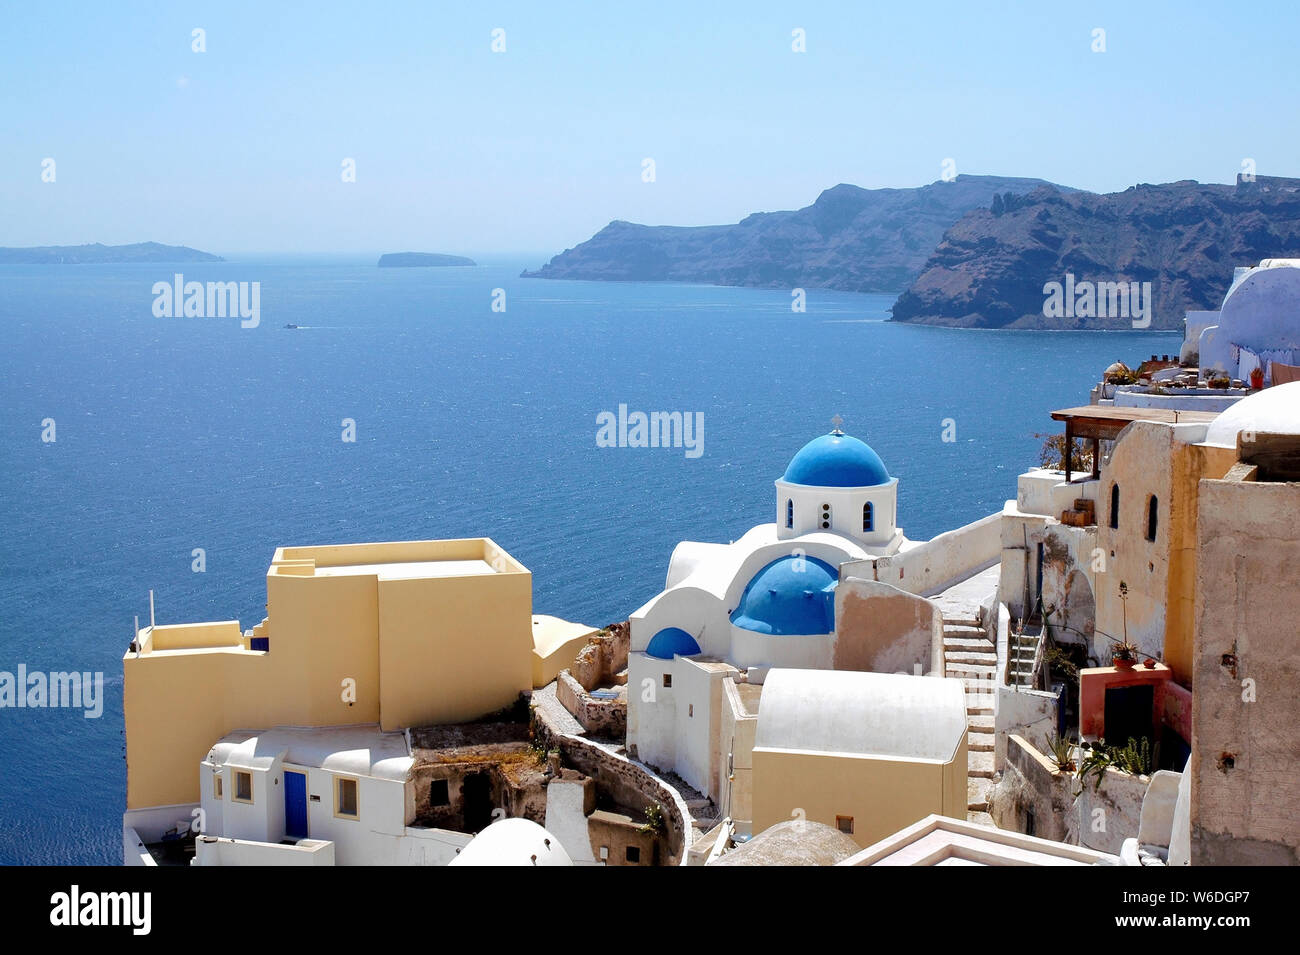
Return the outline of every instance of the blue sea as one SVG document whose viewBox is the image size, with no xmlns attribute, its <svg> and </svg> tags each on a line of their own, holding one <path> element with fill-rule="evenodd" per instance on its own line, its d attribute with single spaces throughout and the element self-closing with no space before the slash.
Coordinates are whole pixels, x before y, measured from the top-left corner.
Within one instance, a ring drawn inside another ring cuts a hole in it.
<svg viewBox="0 0 1300 955">
<path fill-rule="evenodd" d="M 527 280 L 516 276 L 545 257 L 457 269 L 380 269 L 368 258 L 251 258 L 208 265 L 0 266 L 0 503 L 0 669 L 103 671 L 106 702 L 98 720 L 74 710 L 0 709 L 0 863 L 119 863 L 125 782 L 120 660 L 154 589 L 159 623 L 238 618 L 246 629 L 264 617 L 266 570 L 275 546 L 489 535 L 532 570 L 535 609 L 596 625 L 623 619 L 662 587 L 671 550 L 682 539 L 726 542 L 774 516 L 773 481 L 804 442 L 830 429 L 833 415 L 877 450 L 900 483 L 899 520 L 910 538 L 926 538 L 1000 509 L 1054 427 L 1049 411 L 1082 403 L 1105 365 L 1178 350 L 1177 334 L 1000 332 L 911 327 L 885 323 L 893 296 L 809 291 L 806 313 L 792 313 L 790 292 L 696 286 Z M 234 318 L 156 318 L 152 286 L 177 272 L 188 281 L 260 281 L 260 326 L 246 329 Z M 682 448 L 600 448 L 596 444 L 597 414 L 627 410 L 702 412 L 703 455 L 689 459 Z M 344 418 L 355 420 L 356 442 L 342 441 Z M 206 554 L 206 572 L 192 572 L 196 547 Z M 494 289 L 504 289 L 505 311 L 493 311 Z M 956 441 L 944 442 L 945 418 L 955 423 Z"/>
</svg>

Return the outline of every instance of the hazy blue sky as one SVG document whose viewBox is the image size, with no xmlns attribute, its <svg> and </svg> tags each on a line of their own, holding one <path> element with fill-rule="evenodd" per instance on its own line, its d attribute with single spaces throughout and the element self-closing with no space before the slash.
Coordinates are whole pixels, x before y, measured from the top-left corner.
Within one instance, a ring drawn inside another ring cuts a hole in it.
<svg viewBox="0 0 1300 955">
<path fill-rule="evenodd" d="M 780 3 L 530 3 L 513 4 L 394 3 L 194 4 L 6 3 L 0 16 L 0 246 L 152 240 L 235 254 L 251 251 L 557 252 L 584 240 L 612 219 L 678 224 L 731 223 L 754 211 L 798 208 L 832 185 L 915 186 L 936 180 L 948 156 L 959 172 L 1035 176 L 1098 191 L 1184 178 L 1230 183 L 1248 156 L 1263 174 L 1300 173 L 1300 127 L 1293 106 L 1300 16 L 1294 3 Z M 356 183 L 341 182 L 343 159 L 356 159 Z M 206 30 L 206 53 L 191 52 L 194 27 Z M 793 29 L 806 30 L 807 53 L 791 51 Z M 506 52 L 491 52 L 492 29 L 505 29 Z M 56 182 L 40 181 L 44 158 L 55 159 Z M 1091 52 L 1096 27 L 1105 28 L 1106 53 Z M 641 181 L 645 157 L 656 161 L 656 182 Z"/>
</svg>

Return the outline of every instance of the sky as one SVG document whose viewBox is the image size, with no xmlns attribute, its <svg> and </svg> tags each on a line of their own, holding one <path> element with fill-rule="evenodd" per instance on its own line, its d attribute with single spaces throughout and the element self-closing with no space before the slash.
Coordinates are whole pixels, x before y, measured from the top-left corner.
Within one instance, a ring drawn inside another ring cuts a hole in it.
<svg viewBox="0 0 1300 955">
<path fill-rule="evenodd" d="M 1181 179 L 1231 183 L 1248 159 L 1263 176 L 1300 174 L 1300 127 L 1292 105 L 1300 6 L 1292 3 L 945 3 L 448 3 L 34 3 L 0 2 L 0 246 L 160 241 L 223 254 L 418 251 L 551 256 L 588 238 L 613 219 L 684 226 L 734 222 L 753 212 L 803 207 L 829 186 L 912 187 L 935 181 L 945 171 L 1036 177 L 1100 192 Z M 346 160 L 354 162 L 355 181 L 343 181 Z"/>
</svg>

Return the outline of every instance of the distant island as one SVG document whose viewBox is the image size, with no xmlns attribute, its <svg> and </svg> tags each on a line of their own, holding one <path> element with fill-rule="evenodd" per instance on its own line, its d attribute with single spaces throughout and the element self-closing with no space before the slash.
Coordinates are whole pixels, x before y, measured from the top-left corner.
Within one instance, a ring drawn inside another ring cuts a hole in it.
<svg viewBox="0 0 1300 955">
<path fill-rule="evenodd" d="M 800 210 L 752 214 L 737 224 L 693 227 L 651 226 L 615 220 L 589 240 L 558 255 L 540 269 L 521 273 L 530 278 L 686 282 L 772 288 L 824 288 L 862 292 L 900 292 L 918 276 L 946 230 L 971 210 L 989 208 L 995 194 L 1025 194 L 1044 186 L 1071 191 L 1039 179 L 959 174 L 955 179 L 913 188 L 866 189 L 844 183 L 823 191 L 813 204 Z"/>
<path fill-rule="evenodd" d="M 222 262 L 224 258 L 184 246 L 167 246 L 154 241 L 116 246 L 108 246 L 98 243 L 75 246 L 54 246 L 19 248 L 0 247 L 0 264 L 90 264 Z"/>
<path fill-rule="evenodd" d="M 378 267 L 382 268 L 393 267 L 436 267 L 459 266 L 476 266 L 477 262 L 466 257 L 436 253 L 404 252 L 384 254 L 379 260 Z"/>
<path fill-rule="evenodd" d="M 1132 322 L 1089 314 L 1084 317 L 1046 317 L 1045 283 L 1150 283 L 1150 329 L 1181 329 L 1186 310 L 1217 309 L 1232 282 L 1234 267 L 1256 265 L 1261 259 L 1300 257 L 1300 179 L 1261 176 L 1235 184 L 1203 184 L 1189 180 L 1155 185 L 1141 184 L 1113 194 L 1065 193 L 1045 187 L 1025 196 L 998 196 L 989 208 L 970 212 L 948 230 L 918 277 L 893 305 L 893 321 L 959 327 L 1065 329 L 1133 328 Z"/>
</svg>

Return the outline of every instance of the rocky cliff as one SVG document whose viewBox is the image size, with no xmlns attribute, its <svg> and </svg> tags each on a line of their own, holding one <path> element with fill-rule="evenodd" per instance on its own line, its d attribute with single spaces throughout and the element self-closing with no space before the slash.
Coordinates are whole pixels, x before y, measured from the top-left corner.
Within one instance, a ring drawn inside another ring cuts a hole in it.
<svg viewBox="0 0 1300 955">
<path fill-rule="evenodd" d="M 1262 258 L 1300 256 L 1300 180 L 1264 178 L 1231 186 L 1188 181 L 1132 187 L 1124 192 L 1102 195 L 1042 188 L 1022 197 L 999 196 L 988 208 L 970 212 L 948 230 L 920 274 L 894 305 L 894 321 L 965 327 L 1049 328 L 1133 328 L 1133 319 L 1106 313 L 1098 306 L 1068 309 L 1069 315 L 1045 314 L 1049 282 L 1079 290 L 1102 283 L 1150 283 L 1152 302 L 1150 328 L 1180 329 L 1186 309 L 1217 309 L 1232 280 L 1234 267 L 1258 264 Z"/>
<path fill-rule="evenodd" d="M 865 189 L 843 183 L 823 192 L 813 204 L 800 210 L 753 214 L 733 225 L 691 227 L 651 226 L 615 220 L 587 241 L 556 256 L 539 270 L 523 272 L 524 277 L 568 279 L 691 282 L 734 286 L 827 288 L 852 291 L 896 292 L 906 287 L 919 273 L 946 230 L 970 210 L 989 207 L 995 194 L 1023 194 L 1046 184 L 1044 180 L 962 175 L 952 181 L 905 189 Z"/>
</svg>

